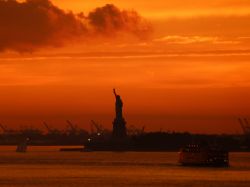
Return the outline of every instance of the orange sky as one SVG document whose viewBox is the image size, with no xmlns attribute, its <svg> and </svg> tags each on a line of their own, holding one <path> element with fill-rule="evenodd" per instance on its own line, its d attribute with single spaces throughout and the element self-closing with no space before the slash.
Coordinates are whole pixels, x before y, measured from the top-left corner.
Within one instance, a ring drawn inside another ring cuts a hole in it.
<svg viewBox="0 0 250 187">
<path fill-rule="evenodd" d="M 1 105 L 0 112 L 1 121 L 11 127 L 30 124 L 39 127 L 44 119 L 55 126 L 66 125 L 63 120 L 70 119 L 83 127 L 89 128 L 89 120 L 94 119 L 110 129 L 114 113 L 114 99 L 112 93 L 112 88 L 117 88 L 123 99 L 125 115 L 128 125 L 135 125 L 139 127 L 146 125 L 147 130 L 166 130 L 187 131 L 203 133 L 231 133 L 242 132 L 237 122 L 237 117 L 249 117 L 250 107 L 250 102 L 248 98 L 250 93 L 250 49 L 249 45 L 250 37 L 250 25 L 247 24 L 250 17 L 250 3 L 246 0 L 214 0 L 208 1 L 190 0 L 170 2 L 157 0 L 153 1 L 140 1 L 120 0 L 106 1 L 94 0 L 90 2 L 58 0 L 52 0 L 54 4 L 60 8 L 78 13 L 83 11 L 85 16 L 95 8 L 111 3 L 122 9 L 135 10 L 151 25 L 152 31 L 146 33 L 147 37 L 140 37 L 140 32 L 144 31 L 144 23 L 137 19 L 136 23 L 143 24 L 134 29 L 133 18 L 129 18 L 131 22 L 120 27 L 109 26 L 103 30 L 75 38 L 71 41 L 70 33 L 78 34 L 73 28 L 78 29 L 77 23 L 69 23 L 63 27 L 54 27 L 56 33 L 60 30 L 58 36 L 52 35 L 46 43 L 35 38 L 41 35 L 34 35 L 32 42 L 40 42 L 33 44 L 29 43 L 24 45 L 23 40 L 16 44 L 6 40 L 7 50 L 3 50 L 0 55 L 0 101 Z M 15 50 L 26 49 L 32 47 L 32 52 L 19 53 Z M 61 41 L 60 36 L 69 39 Z M 31 28 L 31 34 L 37 30 Z"/>
</svg>

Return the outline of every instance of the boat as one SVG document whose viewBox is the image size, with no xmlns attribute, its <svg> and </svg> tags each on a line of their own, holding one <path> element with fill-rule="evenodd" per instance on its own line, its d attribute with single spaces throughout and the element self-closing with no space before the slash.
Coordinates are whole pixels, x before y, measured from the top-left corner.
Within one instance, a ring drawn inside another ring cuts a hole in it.
<svg viewBox="0 0 250 187">
<path fill-rule="evenodd" d="M 16 150 L 16 152 L 23 153 L 27 152 L 27 150 L 29 138 L 26 139 L 18 144 Z"/>
<path fill-rule="evenodd" d="M 180 149 L 179 156 L 179 163 L 184 166 L 205 166 L 224 167 L 228 167 L 229 165 L 229 156 L 228 151 L 222 149 L 216 146 L 211 146 L 205 145 L 207 146 L 196 144 L 190 144 Z"/>
<path fill-rule="evenodd" d="M 78 147 L 74 147 L 72 148 L 61 148 L 60 151 L 63 152 L 83 152 L 84 150 L 83 146 L 82 148 Z"/>
</svg>

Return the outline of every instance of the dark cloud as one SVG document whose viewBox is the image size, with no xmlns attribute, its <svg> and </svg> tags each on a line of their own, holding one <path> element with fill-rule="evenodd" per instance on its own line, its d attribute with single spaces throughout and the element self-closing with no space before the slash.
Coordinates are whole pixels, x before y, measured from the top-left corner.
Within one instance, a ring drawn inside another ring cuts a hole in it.
<svg viewBox="0 0 250 187">
<path fill-rule="evenodd" d="M 94 11 L 90 12 L 87 18 L 90 24 L 94 29 L 96 33 L 102 33 L 108 35 L 113 35 L 114 32 L 119 31 L 125 31 L 129 33 L 132 33 L 137 36 L 141 38 L 146 37 L 151 31 L 151 25 L 144 19 L 140 16 L 139 16 L 137 12 L 133 11 L 127 11 L 118 9 L 118 8 L 111 4 L 107 4 L 107 5 L 103 7 L 97 8 Z"/>
<path fill-rule="evenodd" d="M 62 45 L 64 41 L 70 39 L 76 35 L 80 35 L 86 30 L 84 25 L 79 21 L 76 18 L 72 13 L 66 13 L 62 10 L 53 5 L 50 1 L 46 0 L 27 0 L 26 2 L 20 3 L 14 0 L 9 0 L 5 1 L 0 1 L 0 50 L 10 49 L 18 51 L 31 51 L 37 48 L 45 46 L 55 46 Z"/>
<path fill-rule="evenodd" d="M 49 0 L 27 0 L 23 2 L 19 2 L 15 0 L 0 0 L 0 51 L 9 50 L 13 50 L 21 52 L 24 51 L 33 51 L 39 48 L 50 46 L 61 46 L 66 42 L 81 38 L 86 38 L 93 34 L 99 34 L 105 37 L 107 33 L 122 32 L 126 32 L 138 36 L 142 36 L 149 31 L 149 26 L 136 12 L 130 11 L 121 11 L 113 5 L 108 5 L 94 10 L 86 16 L 82 13 L 78 15 L 75 15 L 71 12 L 66 12 L 52 4 Z"/>
</svg>

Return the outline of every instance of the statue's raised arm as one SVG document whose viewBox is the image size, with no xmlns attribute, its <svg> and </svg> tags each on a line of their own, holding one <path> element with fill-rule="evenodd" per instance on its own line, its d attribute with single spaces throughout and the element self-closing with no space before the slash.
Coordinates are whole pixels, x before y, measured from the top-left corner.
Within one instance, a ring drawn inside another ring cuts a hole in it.
<svg viewBox="0 0 250 187">
<path fill-rule="evenodd" d="M 114 92 L 115 98 L 117 96 L 116 91 L 117 90 L 113 89 L 113 94 Z"/>
</svg>

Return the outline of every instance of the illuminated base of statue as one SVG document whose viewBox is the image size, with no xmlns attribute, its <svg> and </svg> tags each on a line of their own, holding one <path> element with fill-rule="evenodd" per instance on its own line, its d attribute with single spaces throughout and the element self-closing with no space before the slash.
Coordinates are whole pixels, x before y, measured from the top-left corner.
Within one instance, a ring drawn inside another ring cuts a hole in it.
<svg viewBox="0 0 250 187">
<path fill-rule="evenodd" d="M 125 122 L 124 118 L 115 118 L 113 122 L 113 137 L 118 138 L 123 138 L 127 136 L 126 124 L 126 120 Z"/>
</svg>

